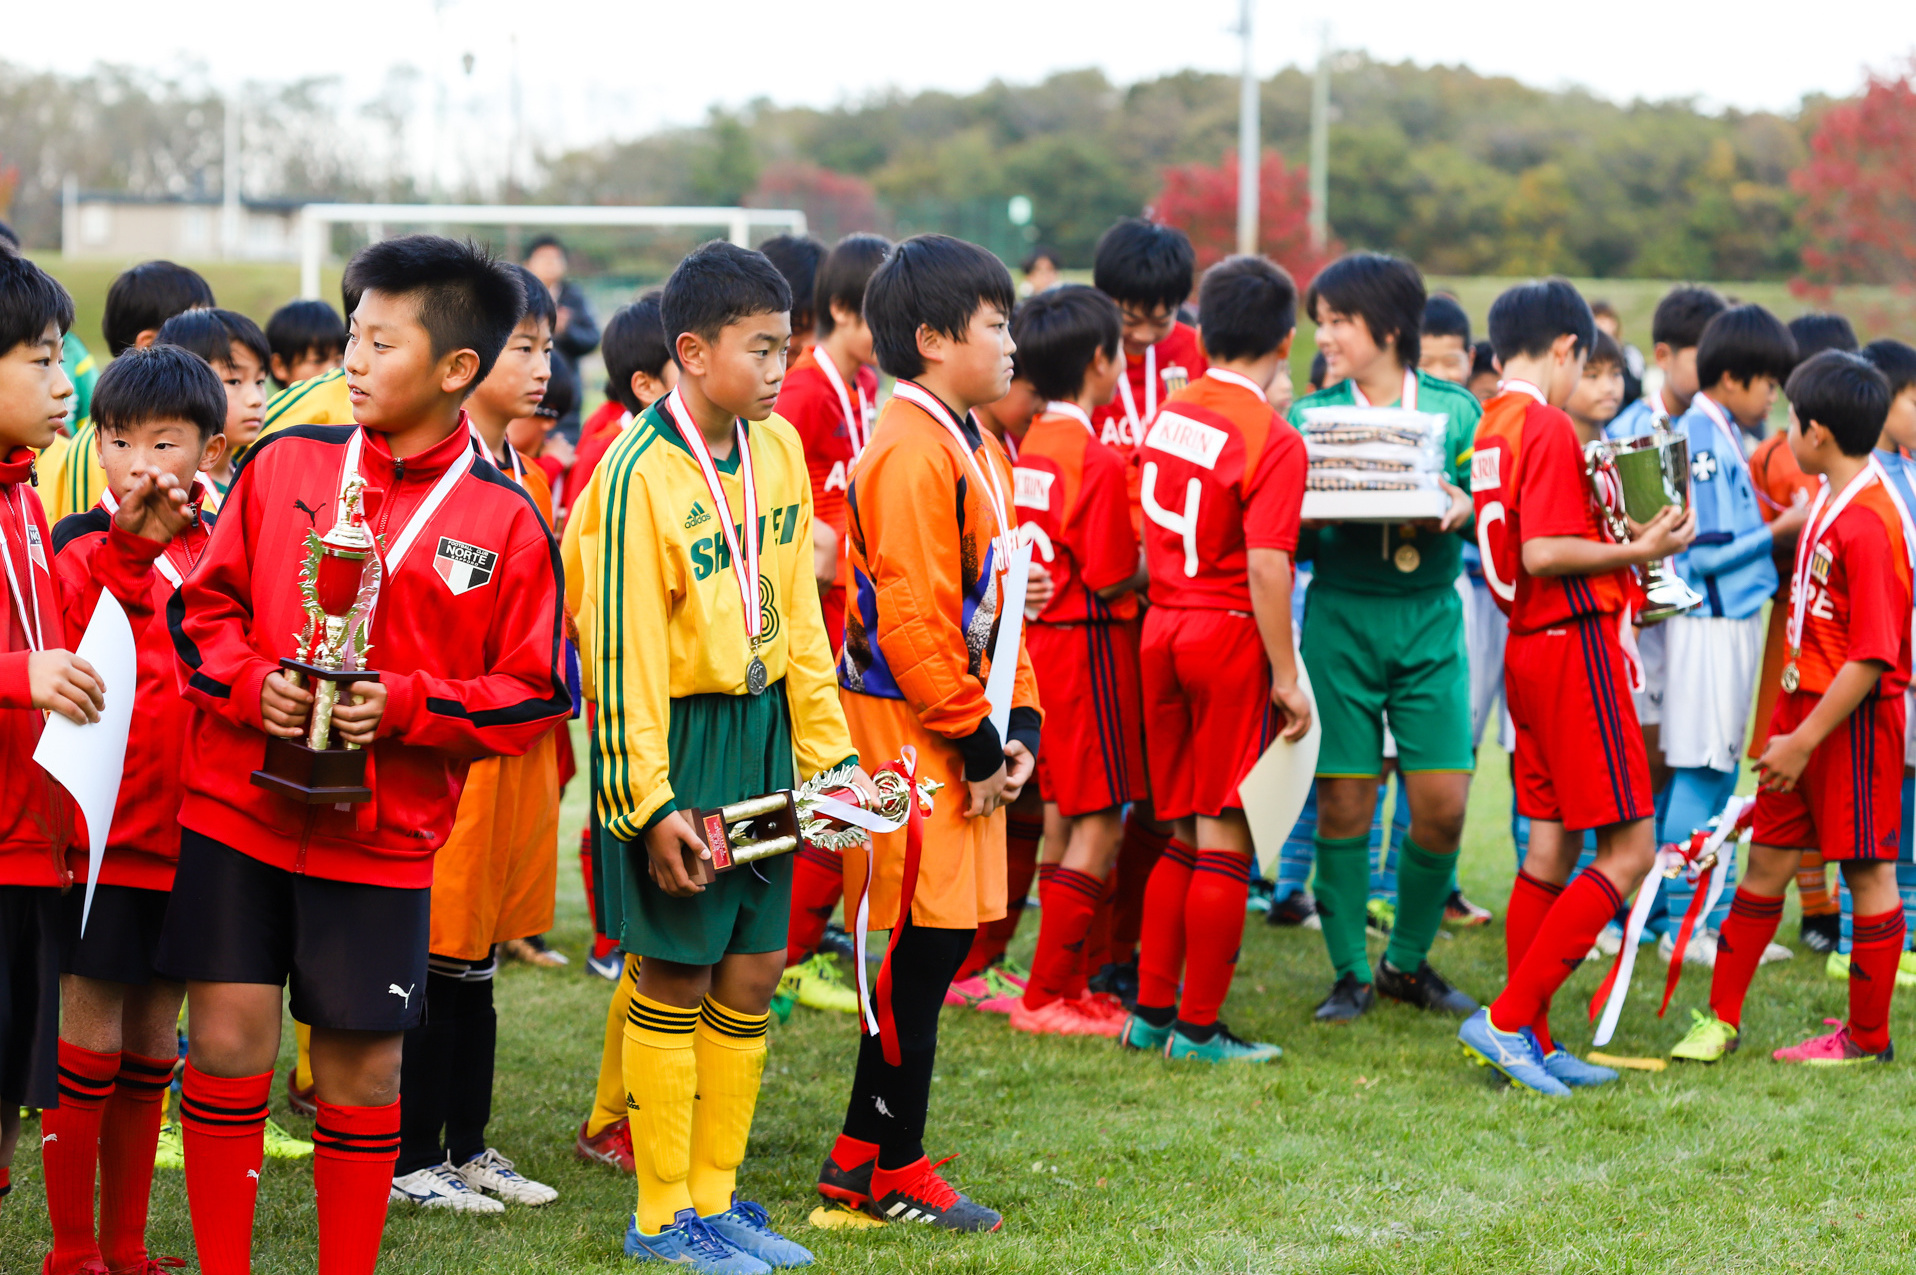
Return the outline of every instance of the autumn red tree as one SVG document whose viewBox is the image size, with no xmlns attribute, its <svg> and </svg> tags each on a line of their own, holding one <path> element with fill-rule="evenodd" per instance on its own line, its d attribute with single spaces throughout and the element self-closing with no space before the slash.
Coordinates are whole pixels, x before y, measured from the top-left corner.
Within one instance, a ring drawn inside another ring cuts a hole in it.
<svg viewBox="0 0 1916 1275">
<path fill-rule="evenodd" d="M 1195 163 L 1166 167 L 1162 173 L 1162 188 L 1149 209 L 1154 220 L 1184 230 L 1194 245 L 1200 271 L 1235 251 L 1237 238 L 1238 158 L 1229 152 L 1218 165 Z M 1301 284 L 1340 251 L 1334 241 L 1321 253 L 1312 248 L 1308 226 L 1308 174 L 1305 166 L 1287 167 L 1281 153 L 1265 151 L 1259 176 L 1259 250 L 1286 267 Z"/>
<path fill-rule="evenodd" d="M 1916 82 L 1916 58 L 1912 58 L 1897 73 L 1871 76 L 1861 96 L 1826 109 L 1810 142 L 1810 159 L 1792 175 L 1792 185 L 1801 198 L 1796 220 L 1804 239 L 1801 255 L 1805 272 L 1793 283 L 1798 293 L 1817 293 L 1841 283 L 1891 284 L 1916 288 Z"/>
<path fill-rule="evenodd" d="M 881 230 L 882 222 L 873 187 L 863 179 L 804 162 L 782 161 L 766 165 L 754 190 L 744 199 L 747 206 L 766 208 L 797 208 L 806 214 L 809 232 L 829 244 L 847 233 Z"/>
</svg>

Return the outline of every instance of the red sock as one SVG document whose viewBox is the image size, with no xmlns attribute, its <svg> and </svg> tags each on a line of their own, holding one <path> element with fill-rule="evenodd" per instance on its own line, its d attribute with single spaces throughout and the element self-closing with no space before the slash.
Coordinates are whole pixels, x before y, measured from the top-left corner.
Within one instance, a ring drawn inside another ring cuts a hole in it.
<svg viewBox="0 0 1916 1275">
<path fill-rule="evenodd" d="M 1158 831 L 1134 806 L 1124 823 L 1124 833 L 1113 874 L 1114 892 L 1107 960 L 1114 964 L 1127 964 L 1136 958 L 1144 905 L 1145 891 L 1152 871 L 1169 838 L 1169 831 Z"/>
<path fill-rule="evenodd" d="M 199 1267 L 203 1275 L 250 1275 L 250 1251 L 269 1097 L 275 1073 L 271 1071 L 242 1078 L 215 1078 L 197 1070 L 189 1060 L 182 1079 L 181 1116 L 186 1185 Z"/>
<path fill-rule="evenodd" d="M 175 1060 L 150 1058 L 123 1052 L 114 1091 L 105 1108 L 101 1129 L 99 1249 L 108 1270 L 146 1269 L 145 1239 L 155 1152 L 162 1118 L 162 1101 L 171 1080 Z"/>
<path fill-rule="evenodd" d="M 788 931 L 787 967 L 795 965 L 808 958 L 823 938 L 825 928 L 843 893 L 842 862 L 837 854 L 808 844 L 801 847 L 793 866 Z"/>
<path fill-rule="evenodd" d="M 1603 926 L 1612 919 L 1622 902 L 1615 887 L 1601 872 L 1587 870 L 1570 883 L 1553 903 L 1516 968 L 1511 971 L 1506 988 L 1490 1008 L 1490 1019 L 1504 1030 L 1535 1022 L 1546 1012 L 1553 994 L 1580 964 Z"/>
<path fill-rule="evenodd" d="M 1037 855 L 1043 829 L 1042 819 L 1029 819 L 1011 813 L 1007 819 L 1007 912 L 1005 917 L 981 924 L 976 931 L 971 949 L 953 981 L 961 981 L 972 977 L 1003 956 L 1021 921 L 1037 867 Z"/>
<path fill-rule="evenodd" d="M 10 1166 L 0 1166 L 0 1204 L 4 1204 L 4 1199 L 12 1191 L 12 1185 L 10 1179 Z"/>
<path fill-rule="evenodd" d="M 1186 949 L 1186 900 L 1198 851 L 1178 840 L 1171 839 L 1154 867 L 1146 889 L 1140 935 L 1138 1004 L 1149 1008 L 1166 1009 L 1176 1005 Z"/>
<path fill-rule="evenodd" d="M 1103 892 L 1103 883 L 1089 873 L 1058 867 L 1048 873 L 1040 887 L 1041 921 L 1030 977 L 1023 999 L 1027 1009 L 1037 1010 L 1062 997 L 1069 997 L 1074 980 L 1081 982 L 1081 959 L 1092 917 Z"/>
<path fill-rule="evenodd" d="M 1892 910 L 1872 915 L 1857 914 L 1853 918 L 1853 941 L 1849 990 L 1848 1026 L 1852 1040 L 1867 1053 L 1881 1053 L 1890 1046 L 1889 1014 L 1906 933 L 1905 921 L 1900 905 Z"/>
<path fill-rule="evenodd" d="M 44 1268 L 48 1275 L 69 1275 L 100 1255 L 95 1236 L 94 1200 L 102 1114 L 120 1065 L 120 1055 L 94 1052 L 62 1039 L 57 1042 L 59 1104 L 42 1115 L 42 1151 L 48 1210 L 54 1237 L 53 1250 Z"/>
<path fill-rule="evenodd" d="M 1228 991 L 1238 959 L 1243 930 L 1251 862 L 1250 857 L 1232 850 L 1199 850 L 1186 895 L 1185 926 L 1187 966 L 1178 1016 L 1181 1021 L 1200 1026 L 1215 1022 Z"/>
<path fill-rule="evenodd" d="M 1733 1025 L 1739 1025 L 1745 996 L 1765 949 L 1779 927 L 1785 898 L 1755 895 L 1745 888 L 1738 888 L 1734 893 L 1731 907 L 1718 935 L 1717 954 L 1711 981 L 1710 1007 L 1719 1018 Z"/>
<path fill-rule="evenodd" d="M 878 1144 L 857 1139 L 841 1133 L 838 1137 L 829 1155 L 840 1169 L 851 1170 L 874 1160 L 880 1150 Z"/>
<path fill-rule="evenodd" d="M 1064 994 L 1075 999 L 1083 995 L 1089 977 L 1111 962 L 1110 939 L 1115 877 L 1101 881 L 1099 899 L 1092 914 L 1080 955 L 1074 967 L 1072 984 Z"/>
<path fill-rule="evenodd" d="M 1549 910 L 1563 890 L 1562 886 L 1555 885 L 1520 870 L 1512 888 L 1506 914 L 1506 948 L 1507 976 L 1517 968 Z M 1555 1045 L 1548 1026 L 1548 1004 L 1531 1023 L 1540 1046 L 1547 1055 Z"/>
<path fill-rule="evenodd" d="M 338 1107 L 320 1100 L 314 1130 L 314 1177 L 320 1237 L 318 1275 L 372 1275 L 377 1259 L 400 1142 L 400 1105 L 398 1100 L 380 1107 Z"/>
<path fill-rule="evenodd" d="M 588 916 L 596 918 L 598 914 L 595 893 L 595 881 L 592 864 L 593 860 L 590 822 L 587 827 L 582 829 L 579 859 L 584 893 Z"/>
</svg>

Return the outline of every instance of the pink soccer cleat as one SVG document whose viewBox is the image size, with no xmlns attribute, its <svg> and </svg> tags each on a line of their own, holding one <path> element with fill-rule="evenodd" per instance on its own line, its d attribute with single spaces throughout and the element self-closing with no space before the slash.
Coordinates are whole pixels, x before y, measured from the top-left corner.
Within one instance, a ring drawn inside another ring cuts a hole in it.
<svg viewBox="0 0 1916 1275">
<path fill-rule="evenodd" d="M 1776 1061 L 1817 1066 L 1842 1066 L 1870 1062 L 1887 1062 L 1893 1060 L 1893 1044 L 1879 1053 L 1869 1053 L 1858 1047 L 1851 1037 L 1846 1024 L 1837 1019 L 1825 1019 L 1824 1024 L 1838 1029 L 1825 1035 L 1813 1037 L 1796 1046 L 1774 1050 L 1772 1056 Z"/>
<path fill-rule="evenodd" d="M 945 1006 L 962 1008 L 969 1007 L 980 1007 L 982 1003 L 992 998 L 993 992 L 982 976 L 973 977 L 953 982 L 948 988 L 943 1001 Z"/>
<path fill-rule="evenodd" d="M 1116 1037 L 1122 1024 L 1086 1012 L 1082 1002 L 1065 1000 L 1060 997 L 1035 1010 L 1029 1009 L 1022 999 L 1014 1001 L 1009 1011 L 1011 1026 L 1016 1030 L 1040 1034 Z"/>
</svg>

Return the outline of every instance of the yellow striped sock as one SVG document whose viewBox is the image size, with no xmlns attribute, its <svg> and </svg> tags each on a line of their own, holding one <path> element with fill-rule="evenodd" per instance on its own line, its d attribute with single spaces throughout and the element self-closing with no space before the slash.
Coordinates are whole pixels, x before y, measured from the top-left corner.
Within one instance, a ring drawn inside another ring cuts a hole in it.
<svg viewBox="0 0 1916 1275">
<path fill-rule="evenodd" d="M 689 1187 L 693 1205 L 702 1216 L 711 1216 L 730 1208 L 737 1181 L 737 1171 L 744 1158 L 767 1055 L 766 1033 L 770 1014 L 748 1015 L 730 1009 L 707 997 L 700 1008 L 694 1043 L 698 1072 L 698 1095 L 693 1114 Z"/>
<path fill-rule="evenodd" d="M 665 1005 L 633 992 L 623 1032 L 622 1075 L 628 1097 L 637 1181 L 637 1219 L 640 1232 L 657 1235 L 681 1210 L 692 1206 L 687 1184 L 698 1076 L 694 1039 L 700 1011 Z"/>
<path fill-rule="evenodd" d="M 601 1060 L 596 1084 L 594 1105 L 586 1123 L 586 1137 L 595 1137 L 609 1125 L 628 1115 L 623 1070 L 624 1029 L 632 997 L 636 989 L 639 958 L 627 953 L 623 972 L 615 986 L 607 1011 Z"/>
</svg>

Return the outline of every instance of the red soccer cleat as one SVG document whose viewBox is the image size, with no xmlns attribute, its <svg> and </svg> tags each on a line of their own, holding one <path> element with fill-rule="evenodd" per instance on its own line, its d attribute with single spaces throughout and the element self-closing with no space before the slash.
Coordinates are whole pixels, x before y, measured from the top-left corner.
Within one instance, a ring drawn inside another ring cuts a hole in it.
<svg viewBox="0 0 1916 1275">
<path fill-rule="evenodd" d="M 629 1120 L 623 1117 L 605 1126 L 598 1134 L 588 1137 L 583 1123 L 575 1140 L 574 1154 L 581 1160 L 609 1165 L 627 1174 L 635 1173 L 634 1154 Z"/>
</svg>

